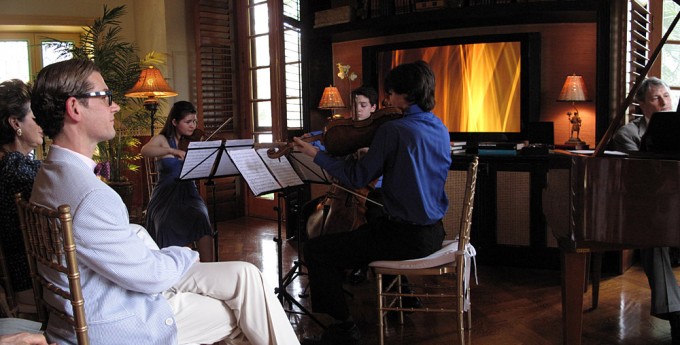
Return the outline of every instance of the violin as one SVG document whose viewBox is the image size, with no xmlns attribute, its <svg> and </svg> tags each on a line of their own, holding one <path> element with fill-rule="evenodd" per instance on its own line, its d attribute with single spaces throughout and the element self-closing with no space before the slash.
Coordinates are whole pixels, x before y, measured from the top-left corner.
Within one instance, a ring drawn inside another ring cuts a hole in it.
<svg viewBox="0 0 680 345">
<path fill-rule="evenodd" d="M 177 144 L 178 149 L 187 152 L 188 148 L 190 142 L 199 141 L 203 141 L 204 133 L 204 131 L 198 128 L 196 128 L 192 134 L 191 136 L 181 136 L 179 141 Z"/>
<path fill-rule="evenodd" d="M 277 159 L 283 156 L 290 154 L 293 150 L 295 146 L 295 142 L 289 142 L 287 143 L 272 143 L 267 151 L 267 156 L 272 159 Z M 319 140 L 323 141 L 323 134 L 318 134 L 313 136 L 305 137 L 301 137 L 300 140 L 307 142 L 311 142 Z"/>
<path fill-rule="evenodd" d="M 371 114 L 367 119 L 361 120 L 356 120 L 349 118 L 331 118 L 325 128 L 320 140 L 324 145 L 328 153 L 335 156 L 344 156 L 355 152 L 361 148 L 370 146 L 377 129 L 385 122 L 403 117 L 403 111 L 395 107 L 385 107 Z M 294 142 L 281 144 L 277 147 L 270 148 L 267 152 L 268 158 L 278 158 L 291 152 L 294 146 Z M 318 136 L 314 136 L 309 138 L 301 138 L 307 142 L 319 140 Z"/>
<path fill-rule="evenodd" d="M 387 107 L 379 110 L 373 113 L 366 119 L 357 121 L 352 119 L 336 119 L 329 122 L 324 131 L 323 143 L 327 152 L 335 156 L 344 156 L 356 152 L 359 148 L 369 147 L 378 128 L 386 122 L 404 117 L 401 109 L 394 107 Z"/>
</svg>

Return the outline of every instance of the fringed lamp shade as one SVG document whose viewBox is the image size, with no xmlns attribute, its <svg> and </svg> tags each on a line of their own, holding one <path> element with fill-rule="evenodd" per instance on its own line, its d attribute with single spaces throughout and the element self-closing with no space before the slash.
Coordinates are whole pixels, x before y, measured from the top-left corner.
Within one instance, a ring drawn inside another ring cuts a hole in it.
<svg viewBox="0 0 680 345">
<path fill-rule="evenodd" d="M 158 102 L 157 98 L 172 97 L 179 95 L 175 91 L 171 89 L 163 77 L 160 71 L 152 66 L 149 67 L 141 71 L 140 76 L 136 84 L 125 95 L 126 97 L 137 98 L 147 98 L 144 102 L 144 107 L 150 112 L 151 124 L 150 131 L 152 137 L 154 135 L 155 115 L 158 108 Z"/>
<path fill-rule="evenodd" d="M 136 85 L 125 94 L 126 97 L 141 98 L 156 98 L 177 96 L 176 92 L 172 90 L 164 79 L 160 71 L 152 66 L 142 70 Z"/>
<path fill-rule="evenodd" d="M 345 106 L 343 102 L 339 92 L 337 88 L 333 86 L 330 86 L 325 88 L 320 102 L 318 107 L 321 109 L 331 109 L 344 108 Z"/>
<path fill-rule="evenodd" d="M 567 77 L 559 96 L 557 100 L 565 102 L 574 102 L 591 101 L 583 78 L 581 75 L 572 75 Z"/>
</svg>

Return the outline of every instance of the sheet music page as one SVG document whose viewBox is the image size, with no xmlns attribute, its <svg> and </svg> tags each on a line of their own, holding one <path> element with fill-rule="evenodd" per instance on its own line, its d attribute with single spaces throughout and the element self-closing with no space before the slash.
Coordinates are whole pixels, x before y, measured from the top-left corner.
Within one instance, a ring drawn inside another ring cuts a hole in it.
<svg viewBox="0 0 680 345">
<path fill-rule="evenodd" d="M 222 144 L 222 140 L 217 140 L 213 141 L 200 141 L 190 142 L 182 165 L 182 169 L 180 173 L 180 179 L 196 179 L 209 177 L 211 171 L 217 156 L 217 152 Z"/>
<path fill-rule="evenodd" d="M 330 183 L 330 175 L 318 165 L 314 163 L 313 158 L 299 151 L 294 151 L 290 154 L 291 156 L 290 163 L 302 178 L 303 181 L 322 183 Z"/>
<path fill-rule="evenodd" d="M 304 184 L 285 156 L 275 159 L 269 158 L 267 155 L 267 148 L 257 149 L 258 154 L 282 187 L 296 186 Z"/>
<path fill-rule="evenodd" d="M 229 157 L 228 152 L 223 152 L 215 173 L 215 177 L 232 176 L 241 174 L 237 168 L 231 158 Z M 227 151 L 232 150 L 247 149 L 252 147 L 254 143 L 254 139 L 237 139 L 233 140 L 227 140 L 225 143 L 225 150 Z"/>
<path fill-rule="evenodd" d="M 271 174 L 262 160 L 253 148 L 248 149 L 232 150 L 226 150 L 231 159 L 247 182 L 252 192 L 257 196 L 282 189 L 280 185 Z"/>
</svg>

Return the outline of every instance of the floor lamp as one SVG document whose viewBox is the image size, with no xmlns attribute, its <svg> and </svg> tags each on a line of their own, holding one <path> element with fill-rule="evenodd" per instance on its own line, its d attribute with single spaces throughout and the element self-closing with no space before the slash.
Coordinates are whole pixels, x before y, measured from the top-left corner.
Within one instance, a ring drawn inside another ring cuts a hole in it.
<svg viewBox="0 0 680 345">
<path fill-rule="evenodd" d="M 126 97 L 137 98 L 145 98 L 144 104 L 144 108 L 150 112 L 151 125 L 150 130 L 151 137 L 154 137 L 155 115 L 158 109 L 158 98 L 178 96 L 177 92 L 171 89 L 163 77 L 160 71 L 152 66 L 147 68 L 142 70 L 139 78 L 136 84 L 125 95 Z"/>
</svg>

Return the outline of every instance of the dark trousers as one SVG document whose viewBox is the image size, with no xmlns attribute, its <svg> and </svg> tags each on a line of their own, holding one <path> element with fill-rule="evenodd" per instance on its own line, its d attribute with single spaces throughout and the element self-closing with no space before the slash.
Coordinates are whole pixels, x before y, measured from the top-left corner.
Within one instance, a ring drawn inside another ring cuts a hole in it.
<svg viewBox="0 0 680 345">
<path fill-rule="evenodd" d="M 680 311 L 680 290 L 673 271 L 668 247 L 660 247 L 658 248 L 646 248 L 640 249 L 641 262 L 644 270 L 647 276 L 651 291 L 651 314 L 665 319 L 665 314 Z"/>
<path fill-rule="evenodd" d="M 307 265 L 310 282 L 312 306 L 314 312 L 326 313 L 338 320 L 346 320 L 350 315 L 348 306 L 343 292 L 344 270 L 362 266 L 377 260 L 407 260 L 426 256 L 440 249 L 445 234 L 441 220 L 433 225 L 422 226 L 390 221 L 385 216 L 374 221 L 367 223 L 353 231 L 326 235 L 309 240 L 305 245 L 304 252 L 305 261 Z"/>
</svg>

